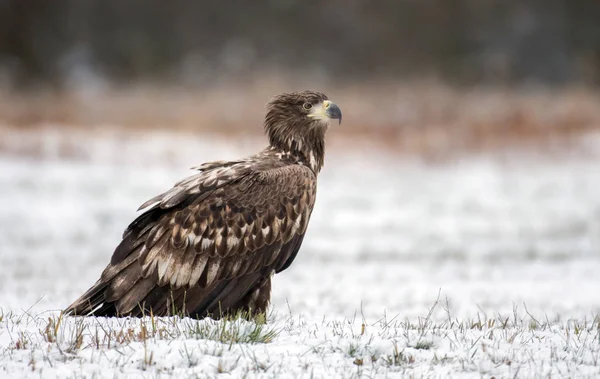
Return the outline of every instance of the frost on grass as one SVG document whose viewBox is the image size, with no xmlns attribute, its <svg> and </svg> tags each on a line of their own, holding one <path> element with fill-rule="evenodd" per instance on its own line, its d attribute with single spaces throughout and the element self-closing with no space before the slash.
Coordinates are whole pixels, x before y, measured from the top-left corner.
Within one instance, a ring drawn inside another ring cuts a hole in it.
<svg viewBox="0 0 600 379">
<path fill-rule="evenodd" d="M 61 372 L 81 373 L 81 377 L 103 375 L 100 371 L 108 369 L 126 372 L 142 372 L 150 370 L 157 373 L 173 373 L 178 369 L 202 366 L 211 370 L 214 362 L 216 373 L 234 369 L 227 357 L 222 358 L 225 351 L 236 351 L 239 347 L 270 343 L 279 334 L 275 327 L 262 321 L 248 321 L 241 317 L 217 321 L 209 319 L 199 320 L 177 317 L 111 318 L 71 317 L 56 313 L 33 315 L 27 312 L 19 314 L 1 312 L 0 321 L 0 370 L 12 375 L 21 372 L 60 376 Z"/>
<path fill-rule="evenodd" d="M 216 321 L 175 317 L 161 318 L 150 317 L 117 319 L 68 317 L 58 313 L 40 314 L 2 312 L 0 318 L 0 376 L 94 378 L 139 377 L 143 376 L 171 378 L 188 377 L 323 377 L 432 377 L 460 375 L 470 377 L 551 377 L 562 376 L 593 377 L 600 374 L 600 318 L 561 321 L 537 318 L 516 308 L 512 314 L 489 317 L 476 313 L 472 319 L 458 320 L 443 305 L 444 318 L 433 320 L 434 308 L 439 307 L 437 300 L 426 316 L 412 320 L 386 316 L 373 320 L 363 318 L 310 320 L 300 315 L 269 315 L 267 322 L 246 321 L 242 318 Z"/>
<path fill-rule="evenodd" d="M 374 155 L 339 156 L 332 151 L 320 179 L 318 199 L 303 247 L 291 268 L 273 278 L 273 312 L 263 324 L 239 320 L 217 321 L 174 318 L 106 319 L 60 317 L 59 312 L 93 284 L 101 273 L 137 206 L 189 173 L 190 162 L 235 158 L 256 150 L 240 151 L 229 140 L 222 144 L 174 136 L 150 135 L 129 140 L 68 135 L 89 153 L 89 160 L 50 159 L 38 160 L 0 155 L 0 186 L 3 200 L 0 227 L 0 378 L 60 378 L 313 377 L 568 377 L 598 377 L 600 293 L 600 195 L 599 156 L 545 161 L 511 154 L 498 161 L 486 156 L 431 166 Z M 439 290 L 449 303 L 432 305 Z M 50 154 L 56 146 L 48 144 Z"/>
</svg>

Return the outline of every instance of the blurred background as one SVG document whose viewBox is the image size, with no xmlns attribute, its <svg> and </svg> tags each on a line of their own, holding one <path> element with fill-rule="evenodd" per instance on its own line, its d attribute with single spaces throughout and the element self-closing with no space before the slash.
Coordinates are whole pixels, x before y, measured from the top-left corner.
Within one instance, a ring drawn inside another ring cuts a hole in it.
<svg viewBox="0 0 600 379">
<path fill-rule="evenodd" d="M 305 88 L 322 89 L 345 105 L 346 120 L 344 135 L 357 134 L 393 143 L 403 151 L 440 154 L 448 149 L 479 148 L 513 139 L 562 137 L 595 127 L 599 119 L 597 88 L 600 83 L 600 3 L 593 0 L 518 0 L 386 1 L 261 1 L 245 4 L 234 1 L 184 1 L 38 0 L 16 1 L 4 0 L 0 2 L 0 119 L 15 127 L 30 127 L 51 123 L 85 128 L 111 125 L 119 129 L 131 127 L 255 133 L 267 98 L 281 91 Z M 218 108 L 227 102 L 228 112 Z"/>
<path fill-rule="evenodd" d="M 600 3 L 596 0 L 409 0 L 251 1 L 0 0 L 0 237 L 0 306 L 19 308 L 39 304 L 43 309 L 63 307 L 95 281 L 139 204 L 189 173 L 186 168 L 210 160 L 234 158 L 253 153 L 265 145 L 261 124 L 266 101 L 279 92 L 310 89 L 326 92 L 343 110 L 345 123 L 330 130 L 326 166 L 320 177 L 319 197 L 299 261 L 275 282 L 274 306 L 346 316 L 363 304 L 365 312 L 399 312 L 422 315 L 441 289 L 459 315 L 476 310 L 504 311 L 524 302 L 541 313 L 561 315 L 599 312 L 600 268 L 600 156 Z"/>
</svg>

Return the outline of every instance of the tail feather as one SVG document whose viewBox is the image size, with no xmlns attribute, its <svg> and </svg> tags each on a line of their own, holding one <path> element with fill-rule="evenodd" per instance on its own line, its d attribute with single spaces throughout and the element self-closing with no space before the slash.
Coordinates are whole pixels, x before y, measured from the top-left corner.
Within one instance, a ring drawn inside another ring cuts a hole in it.
<svg viewBox="0 0 600 379">
<path fill-rule="evenodd" d="M 70 315 L 80 315 L 78 316 L 90 315 L 99 306 L 105 301 L 104 296 L 105 290 L 109 283 L 99 280 L 99 281 L 75 301 L 64 310 L 64 313 Z"/>
<path fill-rule="evenodd" d="M 116 287 L 115 281 L 123 282 L 127 280 L 126 273 L 134 273 L 135 270 L 140 271 L 137 264 L 134 264 L 137 260 L 141 247 L 117 264 L 113 265 L 109 264 L 103 272 L 100 279 L 89 289 L 69 306 L 64 310 L 64 314 L 85 316 L 86 315 L 113 315 L 114 311 L 110 312 L 106 307 L 97 308 L 107 301 L 107 297 L 111 295 Z M 119 297 L 118 294 L 112 294 L 117 298 Z M 109 289 L 113 286 L 113 290 Z"/>
</svg>

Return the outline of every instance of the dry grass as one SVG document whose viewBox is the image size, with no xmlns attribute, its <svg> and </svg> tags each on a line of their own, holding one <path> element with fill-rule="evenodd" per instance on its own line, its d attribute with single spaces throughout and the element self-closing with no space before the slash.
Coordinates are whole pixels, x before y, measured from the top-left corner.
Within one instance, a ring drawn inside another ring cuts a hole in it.
<svg viewBox="0 0 600 379">
<path fill-rule="evenodd" d="M 245 377 L 278 377 L 282 375 L 326 377 L 365 377 L 403 375 L 411 377 L 438 377 L 442 375 L 465 375 L 471 377 L 545 377 L 564 376 L 593 377 L 598 374 L 600 318 L 560 321 L 543 319 L 514 308 L 513 314 L 489 317 L 479 313 L 472 319 L 457 320 L 450 312 L 447 304 L 441 305 L 438 297 L 426 316 L 417 320 L 401 319 L 400 315 L 368 321 L 364 317 L 339 320 L 307 320 L 302 315 L 269 316 L 269 324 L 249 322 L 239 318 L 219 321 L 182 319 L 178 317 L 129 319 L 75 318 L 53 313 L 48 316 L 7 312 L 0 323 L 0 363 L 17 362 L 7 367 L 8 373 L 32 377 L 37 375 L 70 372 L 76 377 L 110 377 L 113 370 L 173 377 L 229 373 Z"/>
</svg>

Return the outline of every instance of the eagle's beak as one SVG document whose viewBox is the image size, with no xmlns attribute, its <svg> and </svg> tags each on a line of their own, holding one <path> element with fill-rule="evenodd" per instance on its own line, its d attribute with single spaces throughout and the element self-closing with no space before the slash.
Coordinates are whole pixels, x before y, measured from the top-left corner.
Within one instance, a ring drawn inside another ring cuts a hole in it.
<svg viewBox="0 0 600 379">
<path fill-rule="evenodd" d="M 325 115 L 331 119 L 335 119 L 339 120 L 339 124 L 341 124 L 342 118 L 342 113 L 339 107 L 334 103 L 326 99 L 323 103 L 323 107 L 325 110 Z"/>
<path fill-rule="evenodd" d="M 313 107 L 313 111 L 309 115 L 309 117 L 314 118 L 325 120 L 328 119 L 337 119 L 341 125 L 342 113 L 339 107 L 333 102 L 328 100 L 325 100 L 318 106 Z"/>
</svg>

